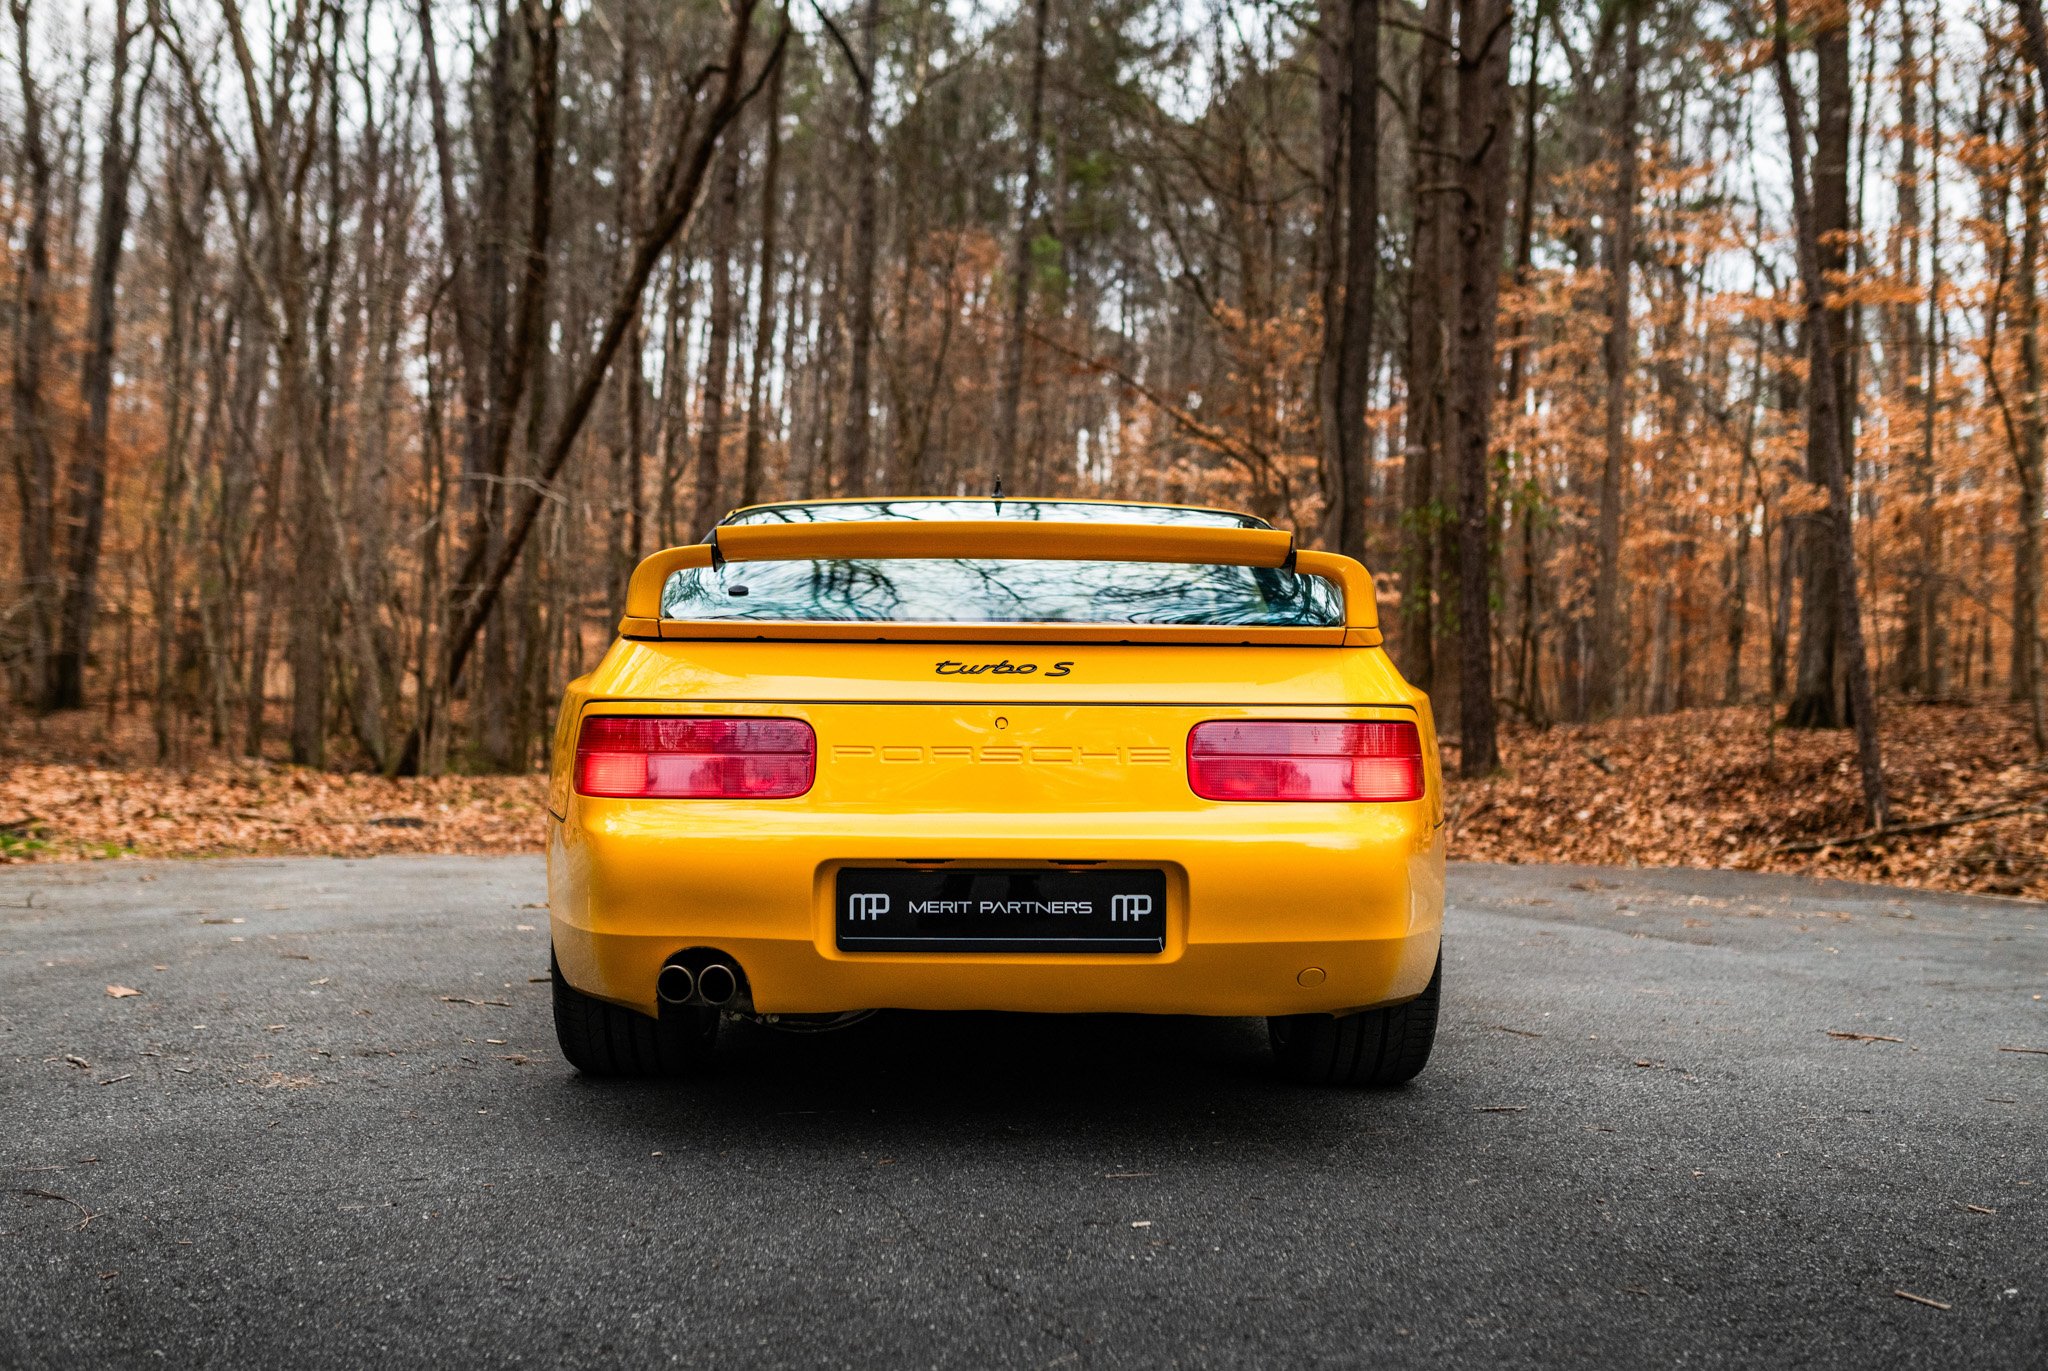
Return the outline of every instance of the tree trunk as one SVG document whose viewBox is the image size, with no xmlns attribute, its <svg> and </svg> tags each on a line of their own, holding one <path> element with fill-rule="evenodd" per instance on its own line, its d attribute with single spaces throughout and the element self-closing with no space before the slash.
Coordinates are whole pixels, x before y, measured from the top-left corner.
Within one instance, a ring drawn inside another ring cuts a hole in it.
<svg viewBox="0 0 2048 1371">
<path fill-rule="evenodd" d="M 1366 412 L 1372 363 L 1371 350 L 1378 262 L 1379 98 L 1379 0 L 1350 0 L 1347 29 L 1348 111 L 1345 229 L 1345 245 L 1342 257 L 1344 286 L 1339 328 L 1334 408 L 1336 465 L 1326 486 L 1332 505 L 1324 518 L 1338 552 L 1363 561 L 1367 554 L 1368 474 Z"/>
<path fill-rule="evenodd" d="M 1641 63 L 1640 4 L 1626 2 L 1621 20 L 1625 28 L 1623 68 L 1614 144 L 1616 177 L 1607 236 L 1607 263 L 1609 279 L 1608 331 L 1605 341 L 1605 449 L 1599 489 L 1598 544 L 1589 707 L 1595 715 L 1619 712 L 1629 656 L 1623 622 L 1621 579 L 1623 477 L 1628 455 L 1629 396 L 1634 349 L 1631 294 L 1637 188 L 1637 87 Z"/>
<path fill-rule="evenodd" d="M 711 192 L 709 262 L 710 283 L 709 330 L 703 388 L 700 403 L 692 537 L 702 537 L 723 513 L 721 457 L 727 423 L 726 414 L 735 309 L 732 273 L 738 211 L 739 146 L 735 143 L 720 155 Z"/>
<path fill-rule="evenodd" d="M 1446 303 L 1452 263 L 1447 209 L 1456 186 L 1458 160 L 1445 155 L 1447 83 L 1451 68 L 1449 33 L 1451 0 L 1427 0 L 1417 47 L 1417 89 L 1411 151 L 1413 215 L 1407 325 L 1404 558 L 1399 640 L 1405 674 L 1420 690 L 1433 691 L 1436 685 L 1437 598 L 1444 524 L 1439 500 L 1446 398 L 1444 380 Z"/>
<path fill-rule="evenodd" d="M 842 418 L 841 465 L 849 494 L 873 488 L 876 475 L 869 470 L 871 417 L 871 354 L 875 328 L 875 260 L 878 250 L 878 142 L 873 128 L 881 11 L 880 0 L 866 0 L 862 36 L 862 70 L 857 73 L 859 96 L 854 143 L 856 166 L 856 204 L 850 244 L 847 399 Z"/>
<path fill-rule="evenodd" d="M 1854 723 L 1867 822 L 1872 829 L 1882 829 L 1888 821 L 1888 803 L 1878 739 L 1878 720 L 1863 638 L 1841 416 L 1836 411 L 1840 393 L 1836 368 L 1837 316 L 1828 308 L 1819 219 L 1808 185 L 1803 111 L 1790 68 L 1788 0 L 1774 0 L 1773 57 L 1787 137 L 1796 238 L 1812 367 L 1809 383 L 1809 450 L 1817 455 L 1830 502 L 1824 527 L 1836 570 L 1834 612 L 1837 616 L 1852 718 Z"/>
<path fill-rule="evenodd" d="M 1917 291 L 1921 278 L 1920 125 L 1917 37 L 1912 0 L 1900 0 L 1896 72 L 1899 91 L 1900 146 L 1890 270 L 1903 285 Z M 1897 663 L 1899 688 L 1910 694 L 1933 694 L 1938 569 L 1921 559 L 1910 569 Z M 1923 404 L 1923 349 L 1917 301 L 1909 301 L 1892 308 L 1891 389 L 1903 416 L 1919 414 Z M 1919 504 L 1907 517 L 1924 539 L 1933 514 L 1935 472 L 1924 447 L 1914 442 L 1900 454 Z"/>
<path fill-rule="evenodd" d="M 1508 65 L 1513 13 L 1507 0 L 1458 0 L 1457 113 L 1461 211 L 1457 222 L 1457 307 L 1450 368 L 1451 387 L 1447 449 L 1458 476 L 1459 688 L 1462 775 L 1475 778 L 1497 770 L 1499 763 L 1492 655 L 1493 527 L 1490 473 L 1492 410 L 1500 386 L 1495 351 L 1506 188 L 1513 141 L 1508 105 Z"/>
<path fill-rule="evenodd" d="M 1840 728 L 1852 721 L 1845 648 L 1851 626 L 1841 623 L 1842 582 L 1854 579 L 1854 567 L 1843 563 L 1827 515 L 1815 513 L 1804 520 L 1801 622 L 1796 683 L 1785 721 L 1791 727 Z M 1847 9 L 1837 2 L 1824 15 L 1814 39 L 1818 102 L 1810 205 L 1822 284 L 1839 279 L 1846 266 L 1846 240 L 1849 228 L 1849 161 L 1853 99 Z M 1847 336 L 1845 314 L 1821 300 L 1818 305 L 1825 317 L 1827 345 L 1837 350 L 1824 360 L 1817 355 L 1822 336 L 1809 323 L 1805 333 L 1809 352 L 1807 477 L 1818 488 L 1827 484 L 1825 447 L 1847 462 L 1853 461 L 1853 415 L 1844 411 L 1842 348 Z M 1825 374 L 1836 388 L 1833 395 L 1818 396 L 1816 378 Z M 1823 414 L 1836 427 L 1832 435 L 1818 433 Z"/>
<path fill-rule="evenodd" d="M 2030 721 L 2036 750 L 2048 749 L 2048 719 L 2044 719 L 2041 623 L 2044 457 L 2044 441 L 2048 441 L 2048 398 L 2044 398 L 2038 275 L 2043 242 L 2042 217 L 2048 210 L 2048 188 L 2044 188 L 2044 156 L 2035 95 L 2023 92 L 2019 99 L 2023 152 L 2020 205 L 2022 233 L 2015 279 L 2021 398 L 2018 447 L 2014 453 L 2018 537 L 2015 545 L 2012 596 L 2013 636 L 2010 675 L 2010 698 L 2030 706 Z M 2034 0 L 2021 0 L 2029 12 L 2027 22 L 2028 49 L 2042 98 L 2048 98 L 2048 51 L 2044 51 L 2040 12 Z"/>
<path fill-rule="evenodd" d="M 20 513 L 19 557 L 24 593 L 28 603 L 26 668 L 18 685 L 24 699 L 39 700 L 46 688 L 49 657 L 54 646 L 57 593 L 54 552 L 57 464 L 43 384 L 43 369 L 49 354 L 52 323 L 48 300 L 52 169 L 44 132 L 42 96 L 30 64 L 28 0 L 12 0 L 11 9 L 16 29 L 17 72 L 22 102 L 22 155 L 25 161 L 29 211 L 21 246 L 19 320 L 11 382 L 14 403 L 15 467 Z"/>
<path fill-rule="evenodd" d="M 86 341 L 80 380 L 81 417 L 72 460 L 65 512 L 67 578 L 43 702 L 46 711 L 84 707 L 84 671 L 89 655 L 104 527 L 108 476 L 108 442 L 116 321 L 116 288 L 129 217 L 129 183 L 135 157 L 124 126 L 131 33 L 125 0 L 116 0 L 114 48 L 100 166 L 101 198 L 91 274 Z"/>
<path fill-rule="evenodd" d="M 1011 312 L 1002 363 L 998 410 L 995 423 L 994 478 L 998 488 L 1006 477 L 1020 471 L 1019 424 L 1032 268 L 1032 246 L 1037 210 L 1039 163 L 1047 60 L 1046 35 L 1049 0 L 1034 0 L 1032 30 L 1032 50 L 1027 100 L 1026 135 L 1022 151 L 1023 173 L 1016 228 L 1010 256 Z"/>
<path fill-rule="evenodd" d="M 1323 539 L 1327 544 L 1335 540 L 1334 518 L 1338 505 L 1337 481 L 1341 458 L 1338 439 L 1337 398 L 1342 330 L 1345 213 L 1344 180 L 1348 99 L 1346 30 L 1348 21 L 1346 0 L 1318 0 L 1316 47 L 1319 162 L 1315 265 L 1321 326 L 1315 378 L 1318 409 L 1318 461 L 1324 507 L 1322 515 Z"/>
<path fill-rule="evenodd" d="M 2029 63 L 2033 68 L 2044 98 L 2048 98 L 2048 24 L 2044 24 L 2043 12 L 2040 0 L 2015 0 L 2022 23 L 2022 41 Z"/>
<path fill-rule="evenodd" d="M 764 141 L 755 332 L 744 443 L 740 503 L 742 507 L 758 503 L 762 497 L 764 447 L 769 416 L 766 411 L 766 378 L 773 364 L 776 323 L 776 293 L 779 269 L 778 224 L 780 211 L 781 111 L 784 66 L 779 63 L 769 78 L 763 119 Z"/>
</svg>

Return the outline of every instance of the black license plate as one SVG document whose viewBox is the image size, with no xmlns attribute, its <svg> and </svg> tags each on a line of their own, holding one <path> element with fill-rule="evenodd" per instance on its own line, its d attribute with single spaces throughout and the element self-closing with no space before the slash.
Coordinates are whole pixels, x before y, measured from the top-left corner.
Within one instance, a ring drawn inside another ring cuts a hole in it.
<svg viewBox="0 0 2048 1371">
<path fill-rule="evenodd" d="M 1166 876 L 1157 869 L 1057 870 L 846 868 L 838 872 L 835 916 L 838 948 L 851 951 L 1029 952 L 1162 952 L 1164 944 Z"/>
</svg>

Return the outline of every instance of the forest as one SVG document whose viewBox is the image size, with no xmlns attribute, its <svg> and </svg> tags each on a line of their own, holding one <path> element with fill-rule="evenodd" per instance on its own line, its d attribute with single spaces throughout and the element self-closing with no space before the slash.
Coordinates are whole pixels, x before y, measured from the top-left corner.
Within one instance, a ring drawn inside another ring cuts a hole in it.
<svg viewBox="0 0 2048 1371">
<path fill-rule="evenodd" d="M 391 777 L 531 771 L 560 691 L 608 642 L 631 564 L 749 502 L 886 492 L 1134 497 L 1242 507 L 1372 566 L 1396 659 L 1426 689 L 1464 776 L 1496 774 L 1503 733 L 1740 705 L 1777 730 L 1852 730 L 1857 828 L 1892 819 L 1880 713 L 1943 704 L 1992 709 L 2040 757 L 2043 723 L 2043 221 L 2048 44 L 2039 0 L 1268 0 L 805 0 L 273 0 L 11 0 L 0 100 L 0 333 L 11 479 L 0 492 L 0 665 L 10 717 L 144 722 L 162 763 L 218 753 Z"/>
</svg>

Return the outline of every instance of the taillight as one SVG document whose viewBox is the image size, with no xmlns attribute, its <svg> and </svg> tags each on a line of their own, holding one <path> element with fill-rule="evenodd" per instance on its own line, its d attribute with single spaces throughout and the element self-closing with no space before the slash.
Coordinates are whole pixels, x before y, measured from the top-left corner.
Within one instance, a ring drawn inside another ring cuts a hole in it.
<svg viewBox="0 0 2048 1371">
<path fill-rule="evenodd" d="M 805 721 L 785 718 L 677 717 L 586 717 L 579 733 L 576 758 L 576 790 L 587 796 L 613 798 L 789 798 L 809 791 L 815 774 L 815 734 Z"/>
<path fill-rule="evenodd" d="M 1188 770 L 1191 789 L 1203 799 L 1238 801 L 1412 801 L 1424 795 L 1424 769 L 1417 725 L 1403 721 L 1286 721 L 1242 720 L 1203 722 L 1189 734 Z"/>
</svg>

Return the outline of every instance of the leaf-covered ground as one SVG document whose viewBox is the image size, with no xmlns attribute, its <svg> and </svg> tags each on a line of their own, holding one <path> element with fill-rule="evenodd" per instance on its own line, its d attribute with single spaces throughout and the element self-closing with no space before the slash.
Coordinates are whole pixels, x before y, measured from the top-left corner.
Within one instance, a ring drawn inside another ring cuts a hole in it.
<svg viewBox="0 0 2048 1371">
<path fill-rule="evenodd" d="M 1796 872 L 1932 888 L 2048 898 L 2048 766 L 2034 754 L 2022 710 L 2000 706 L 1888 704 L 1882 711 L 1882 741 L 1895 827 L 1946 821 L 1990 811 L 2018 809 L 2006 816 L 1813 852 L 1783 852 L 1787 846 L 1856 835 L 1865 828 L 1852 733 L 1771 729 L 1771 713 L 1760 707 L 1703 710 L 1596 725 L 1513 731 L 1505 741 L 1506 767 L 1495 779 L 1451 785 L 1454 855 L 1479 860 L 1657 866 L 1706 866 Z"/>
<path fill-rule="evenodd" d="M 1497 778 L 1451 786 L 1454 856 L 1485 860 L 1796 871 L 1935 888 L 2048 898 L 2048 766 L 2033 754 L 2021 712 L 2002 706 L 1893 706 L 1886 709 L 1884 742 L 1896 823 L 1906 826 L 2017 807 L 2006 816 L 1814 852 L 1785 852 L 1785 845 L 1856 835 L 1863 826 L 1850 734 L 1772 730 L 1763 708 L 1717 709 L 1597 725 L 1511 731 L 1505 741 L 1506 767 Z M 496 853 L 539 850 L 545 789 L 539 776 L 397 780 L 209 757 L 182 769 L 141 764 L 148 739 L 81 718 L 14 739 L 0 759 L 0 861 L 285 854 Z M 54 756 L 86 757 L 85 763 L 39 760 Z"/>
</svg>

